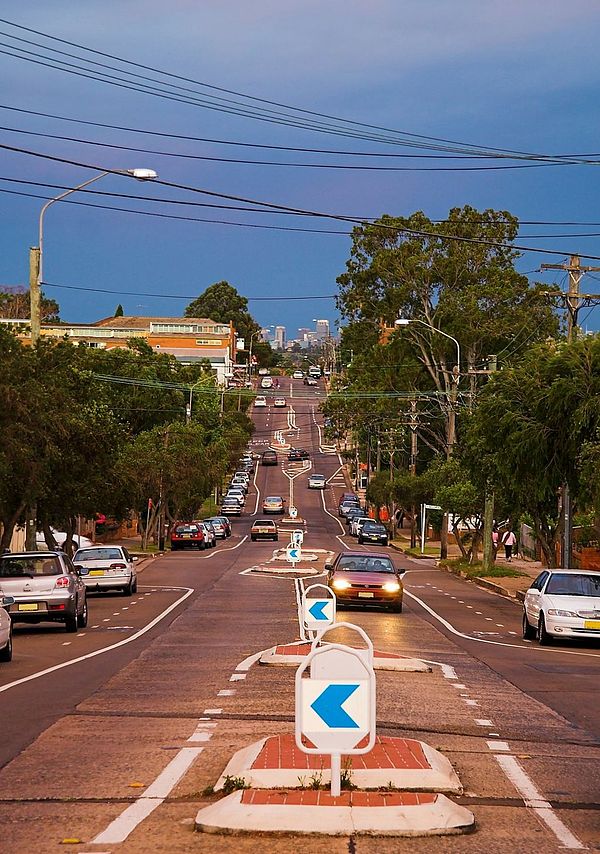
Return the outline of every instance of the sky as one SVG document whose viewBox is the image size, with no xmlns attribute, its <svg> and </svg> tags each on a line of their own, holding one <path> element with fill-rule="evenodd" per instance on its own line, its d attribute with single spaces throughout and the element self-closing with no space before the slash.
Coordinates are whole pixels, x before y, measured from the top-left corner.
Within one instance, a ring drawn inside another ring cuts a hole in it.
<svg viewBox="0 0 600 854">
<path fill-rule="evenodd" d="M 290 337 L 319 317 L 335 322 L 336 277 L 343 272 L 351 247 L 348 235 L 279 230 L 283 227 L 349 231 L 347 223 L 277 214 L 202 207 L 197 203 L 247 206 L 195 192 L 201 190 L 321 212 L 353 216 L 408 215 L 420 209 L 433 219 L 445 217 L 450 208 L 463 205 L 508 210 L 522 220 L 583 225 L 521 225 L 520 244 L 559 251 L 558 255 L 525 252 L 518 267 L 536 280 L 565 283 L 562 272 L 535 273 L 542 262 L 561 263 L 572 251 L 600 257 L 597 165 L 566 164 L 488 171 L 437 171 L 440 166 L 473 165 L 472 161 L 376 158 L 375 153 L 430 153 L 400 146 L 398 131 L 481 146 L 547 154 L 600 154 L 598 135 L 600 5 L 594 0 L 508 0 L 496 4 L 479 0 L 318 0 L 172 0 L 167 4 L 158 0 L 3 0 L 0 10 L 0 144 L 47 156 L 0 149 L 0 287 L 27 284 L 29 247 L 37 244 L 38 217 L 45 200 L 108 169 L 152 168 L 162 181 L 194 189 L 190 191 L 108 174 L 89 190 L 134 196 L 128 199 L 77 192 L 70 200 L 163 214 L 154 216 L 59 202 L 48 209 L 44 224 L 44 292 L 59 301 L 62 320 L 87 323 L 112 314 L 120 302 L 126 314 L 181 316 L 188 302 L 212 283 L 226 278 L 249 300 L 249 309 L 261 325 L 284 324 Z M 290 110 L 199 86 L 203 83 L 336 118 L 329 119 L 295 111 L 294 118 L 341 128 L 337 118 L 351 119 L 353 138 L 289 125 Z M 198 157 L 357 165 L 434 166 L 434 171 L 363 171 L 219 162 Z M 251 148 L 247 144 L 367 152 L 365 157 Z M 48 35 L 161 71 L 149 71 L 48 39 Z M 579 320 L 591 329 L 600 327 L 600 309 L 585 309 Z M 278 120 L 278 124 L 221 110 L 239 108 Z M 600 292 L 600 281 L 588 276 L 581 285 L 584 292 Z M 141 85 L 160 89 L 161 98 L 138 90 Z M 70 74 L 56 68 L 57 59 L 72 63 Z M 111 84 L 92 79 L 98 72 L 113 75 Z M 243 143 L 247 146 L 206 142 L 198 138 Z M 354 137 L 386 135 L 388 142 Z M 113 126 L 99 128 L 66 119 Z M 217 219 L 254 226 L 218 224 Z M 48 156 L 83 164 L 53 162 Z M 130 76 L 152 76 L 158 83 Z M 113 67 L 91 66 L 90 59 Z"/>
</svg>

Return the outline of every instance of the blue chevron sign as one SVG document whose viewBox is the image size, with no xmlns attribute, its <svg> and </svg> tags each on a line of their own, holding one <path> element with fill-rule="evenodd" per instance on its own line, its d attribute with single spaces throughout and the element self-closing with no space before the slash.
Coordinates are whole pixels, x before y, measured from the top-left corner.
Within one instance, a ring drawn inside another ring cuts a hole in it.
<svg viewBox="0 0 600 854">
<path fill-rule="evenodd" d="M 359 683 L 349 684 L 336 683 L 328 685 L 325 689 L 314 701 L 310 706 L 330 729 L 341 728 L 359 728 L 359 723 L 355 720 L 344 710 L 343 705 L 359 687 Z"/>
<path fill-rule="evenodd" d="M 323 611 L 332 600 L 330 599 L 325 600 L 317 600 L 308 608 L 308 612 L 316 621 L 320 621 L 329 622 L 329 617 Z"/>
</svg>

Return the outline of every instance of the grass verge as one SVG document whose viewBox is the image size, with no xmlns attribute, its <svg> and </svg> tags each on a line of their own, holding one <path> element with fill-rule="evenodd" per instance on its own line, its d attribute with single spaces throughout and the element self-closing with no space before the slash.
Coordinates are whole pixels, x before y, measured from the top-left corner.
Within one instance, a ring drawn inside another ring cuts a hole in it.
<svg viewBox="0 0 600 854">
<path fill-rule="evenodd" d="M 484 570 L 483 565 L 481 561 L 474 561 L 471 565 L 462 558 L 444 560 L 439 562 L 440 566 L 446 567 L 452 571 L 461 572 L 470 578 L 483 577 L 499 578 L 506 577 L 526 577 L 527 574 L 511 567 L 504 565 L 495 565 L 489 570 Z"/>
</svg>

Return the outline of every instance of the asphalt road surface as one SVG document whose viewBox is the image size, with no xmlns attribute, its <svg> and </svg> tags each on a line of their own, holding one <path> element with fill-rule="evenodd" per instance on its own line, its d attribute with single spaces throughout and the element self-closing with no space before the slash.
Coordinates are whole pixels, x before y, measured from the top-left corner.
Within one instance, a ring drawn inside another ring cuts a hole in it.
<svg viewBox="0 0 600 854">
<path fill-rule="evenodd" d="M 272 560 L 275 543 L 249 542 L 249 527 L 265 495 L 281 495 L 298 508 L 305 532 L 305 547 L 333 550 L 358 547 L 337 517 L 337 497 L 345 488 L 339 457 L 325 439 L 318 407 L 322 391 L 284 380 L 287 408 L 255 410 L 255 450 L 290 444 L 310 451 L 308 464 L 290 464 L 282 451 L 278 467 L 258 467 L 242 518 L 234 520 L 234 536 L 210 552 L 166 554 L 141 567 L 139 593 L 130 598 L 115 595 L 91 596 L 89 626 L 74 636 L 55 626 L 19 626 L 15 632 L 14 661 L 0 667 L 0 852 L 148 852 L 350 852 L 361 854 L 396 852 L 499 852 L 600 850 L 600 705 L 597 701 L 600 645 L 558 643 L 543 649 L 520 638 L 521 611 L 516 604 L 439 570 L 429 561 L 417 561 L 383 548 L 405 570 L 405 606 L 402 615 L 361 608 L 340 615 L 364 628 L 379 649 L 432 661 L 432 673 L 377 673 L 378 733 L 418 737 L 448 755 L 466 790 L 459 800 L 476 814 L 476 832 L 466 836 L 420 839 L 208 836 L 192 831 L 196 811 L 216 798 L 209 792 L 233 752 L 265 736 L 293 730 L 293 669 L 259 666 L 256 654 L 277 644 L 298 640 L 297 583 L 289 578 L 247 571 Z M 123 814 L 156 781 L 160 794 L 147 812 Z M 119 820 L 123 841 L 99 844 L 92 841 Z M 328 476 L 325 492 L 305 488 L 310 470 Z"/>
</svg>

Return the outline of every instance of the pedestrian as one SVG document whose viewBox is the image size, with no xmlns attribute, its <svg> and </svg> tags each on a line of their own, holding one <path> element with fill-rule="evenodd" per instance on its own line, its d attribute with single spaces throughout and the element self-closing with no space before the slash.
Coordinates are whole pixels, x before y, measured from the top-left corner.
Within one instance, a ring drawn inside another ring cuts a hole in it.
<svg viewBox="0 0 600 854">
<path fill-rule="evenodd" d="M 510 527 L 503 535 L 502 539 L 502 543 L 505 549 L 505 556 L 507 561 L 510 562 L 512 561 L 512 555 L 513 549 L 516 544 L 516 537 L 514 533 Z"/>
<path fill-rule="evenodd" d="M 495 525 L 492 532 L 492 538 L 493 556 L 494 560 L 496 560 L 499 544 L 499 534 L 498 530 Z"/>
</svg>

